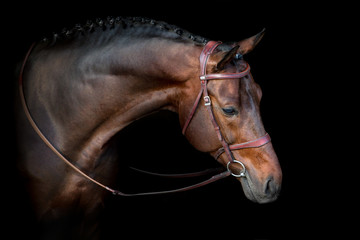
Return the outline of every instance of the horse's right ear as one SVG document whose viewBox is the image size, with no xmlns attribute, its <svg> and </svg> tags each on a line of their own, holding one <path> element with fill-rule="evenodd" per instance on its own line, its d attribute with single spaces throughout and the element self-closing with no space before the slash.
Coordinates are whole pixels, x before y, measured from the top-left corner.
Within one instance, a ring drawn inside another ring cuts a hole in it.
<svg viewBox="0 0 360 240">
<path fill-rule="evenodd" d="M 255 35 L 249 38 L 243 40 L 235 44 L 235 45 L 239 46 L 239 48 L 238 52 L 243 55 L 247 54 L 248 53 L 254 49 L 255 47 L 260 41 L 263 37 L 265 32 L 265 27 L 262 31 Z"/>
</svg>

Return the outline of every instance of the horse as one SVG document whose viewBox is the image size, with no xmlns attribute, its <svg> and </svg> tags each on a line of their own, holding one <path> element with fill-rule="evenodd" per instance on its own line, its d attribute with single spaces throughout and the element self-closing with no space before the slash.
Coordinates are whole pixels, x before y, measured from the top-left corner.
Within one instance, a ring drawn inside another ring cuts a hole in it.
<svg viewBox="0 0 360 240">
<path fill-rule="evenodd" d="M 142 194 L 127 194 L 113 189 L 121 160 L 121 151 L 116 143 L 116 134 L 133 122 L 159 110 L 167 110 L 177 113 L 185 137 L 195 149 L 209 154 L 221 164 L 226 170 L 204 182 L 178 191 L 191 189 L 231 175 L 238 179 L 247 198 L 258 203 L 272 202 L 278 198 L 282 180 L 282 171 L 268 134 L 263 125 L 260 114 L 261 88 L 254 80 L 250 72 L 250 66 L 242 57 L 253 50 L 263 37 L 264 31 L 238 42 L 223 43 L 192 34 L 176 26 L 146 18 L 118 17 L 109 17 L 105 19 L 97 19 L 54 34 L 35 43 L 27 53 L 19 74 L 19 90 L 16 97 L 17 141 L 18 148 L 17 165 L 24 178 L 34 211 L 39 222 L 46 224 L 71 222 L 72 234 L 86 238 L 96 238 L 99 230 L 96 220 L 104 207 L 104 200 L 113 194 L 122 197 Z"/>
</svg>

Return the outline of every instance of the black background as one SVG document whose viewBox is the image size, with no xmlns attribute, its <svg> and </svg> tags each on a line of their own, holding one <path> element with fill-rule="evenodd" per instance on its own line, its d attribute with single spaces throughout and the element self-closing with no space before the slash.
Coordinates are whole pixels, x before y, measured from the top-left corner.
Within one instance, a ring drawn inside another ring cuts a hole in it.
<svg viewBox="0 0 360 240">
<path fill-rule="evenodd" d="M 322 239 L 325 235 L 339 230 L 345 232 L 338 224 L 344 219 L 337 214 L 344 211 L 339 199 L 346 194 L 339 182 L 337 163 L 340 158 L 337 144 L 329 144 L 340 140 L 333 128 L 335 114 L 334 109 L 341 107 L 337 101 L 339 94 L 332 74 L 340 65 L 332 63 L 334 45 L 328 41 L 340 38 L 340 33 L 335 30 L 338 23 L 333 21 L 333 9 L 326 5 L 316 7 L 303 4 L 280 5 L 265 3 L 244 4 L 240 1 L 194 2 L 173 1 L 158 3 L 90 1 L 86 3 L 48 2 L 44 4 L 28 3 L 1 9 L 3 14 L 9 14 L 2 20 L 3 32 L 2 56 L 5 75 L 2 91 L 3 114 L 2 118 L 6 123 L 3 132 L 8 141 L 3 146 L 3 176 L 2 205 L 7 231 L 15 236 L 22 236 L 31 233 L 31 220 L 28 202 L 23 190 L 17 182 L 17 173 L 14 162 L 15 141 L 13 128 L 12 97 L 15 87 L 14 70 L 18 62 L 22 59 L 31 43 L 53 32 L 59 32 L 64 27 L 71 27 L 77 23 L 83 23 L 88 19 L 103 18 L 107 16 L 143 16 L 170 23 L 212 40 L 235 41 L 249 37 L 266 28 L 265 36 L 259 45 L 245 58 L 251 66 L 254 79 L 262 86 L 263 96 L 261 108 L 264 125 L 272 138 L 272 142 L 283 170 L 283 182 L 281 195 L 277 201 L 269 204 L 261 205 L 251 202 L 245 198 L 240 183 L 232 177 L 189 192 L 159 196 L 130 198 L 112 197 L 107 201 L 103 217 L 104 239 L 129 236 L 166 237 L 213 237 L 247 239 L 292 239 L 310 236 Z M 119 147 L 123 149 L 124 166 L 130 165 L 154 171 L 173 172 L 190 172 L 218 166 L 216 162 L 205 154 L 197 152 L 186 141 L 181 133 L 176 114 L 161 112 L 134 123 L 121 132 Z M 172 180 L 155 178 L 124 170 L 119 178 L 119 189 L 129 192 L 151 191 L 173 188 L 195 183 L 191 180 Z"/>
</svg>

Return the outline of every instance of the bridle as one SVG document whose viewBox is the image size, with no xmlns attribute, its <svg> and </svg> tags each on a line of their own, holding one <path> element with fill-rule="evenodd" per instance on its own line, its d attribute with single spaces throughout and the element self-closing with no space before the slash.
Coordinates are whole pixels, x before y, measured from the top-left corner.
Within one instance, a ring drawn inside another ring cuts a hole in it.
<svg viewBox="0 0 360 240">
<path fill-rule="evenodd" d="M 115 195 L 126 196 L 136 196 L 153 195 L 186 191 L 200 187 L 232 175 L 236 177 L 245 177 L 246 169 L 244 164 L 240 161 L 235 159 L 231 151 L 247 148 L 258 148 L 272 141 L 267 133 L 263 136 L 257 139 L 239 144 L 229 145 L 224 138 L 219 126 L 216 121 L 211 105 L 211 100 L 208 93 L 207 84 L 208 80 L 238 79 L 250 74 L 250 68 L 248 64 L 246 69 L 239 73 L 206 74 L 207 62 L 211 54 L 222 42 L 209 41 L 202 50 L 200 57 L 200 75 L 201 89 L 194 103 L 191 111 L 183 128 L 182 132 L 184 135 L 191 121 L 200 102 L 202 96 L 204 93 L 204 102 L 219 140 L 223 146 L 216 151 L 215 158 L 217 159 L 225 152 L 229 161 L 227 164 L 227 170 L 219 173 L 206 180 L 196 184 L 178 189 L 163 191 L 140 193 L 130 194 L 115 190 L 99 182 L 85 173 L 70 161 L 58 150 L 54 146 L 41 131 L 35 122 L 31 114 L 27 105 L 23 89 L 23 74 L 26 63 L 35 44 L 32 44 L 25 57 L 19 75 L 19 90 L 21 102 L 26 116 L 33 129 L 47 146 L 62 160 L 75 171 L 90 181 Z M 190 177 L 204 175 L 214 171 L 212 170 L 207 170 L 195 173 L 179 174 L 158 174 L 140 170 L 142 172 L 154 175 L 169 177 Z M 243 170 L 238 174 L 231 172 L 229 165 L 235 163 L 240 164 Z"/>
<path fill-rule="evenodd" d="M 226 141 L 217 122 L 213 111 L 210 97 L 208 91 L 207 84 L 209 80 L 219 80 L 236 79 L 240 79 L 250 74 L 250 66 L 246 63 L 246 68 L 242 72 L 236 73 L 229 73 L 207 74 L 206 72 L 208 59 L 212 53 L 222 42 L 214 41 L 209 41 L 205 46 L 202 51 L 200 55 L 200 78 L 201 88 L 199 93 L 194 103 L 191 111 L 183 127 L 182 132 L 185 135 L 187 129 L 193 117 L 200 102 L 202 94 L 203 95 L 204 103 L 218 138 L 222 145 L 222 147 L 217 150 L 215 154 L 215 158 L 217 161 L 221 154 L 225 153 L 227 157 L 228 161 L 227 166 L 227 170 L 235 177 L 246 177 L 246 168 L 244 164 L 240 161 L 235 159 L 232 153 L 232 150 L 236 150 L 248 148 L 257 148 L 263 146 L 271 141 L 269 134 L 267 133 L 263 136 L 254 140 L 238 144 L 229 145 Z M 231 171 L 229 165 L 236 163 L 240 165 L 242 169 L 239 174 L 236 174 Z"/>
</svg>

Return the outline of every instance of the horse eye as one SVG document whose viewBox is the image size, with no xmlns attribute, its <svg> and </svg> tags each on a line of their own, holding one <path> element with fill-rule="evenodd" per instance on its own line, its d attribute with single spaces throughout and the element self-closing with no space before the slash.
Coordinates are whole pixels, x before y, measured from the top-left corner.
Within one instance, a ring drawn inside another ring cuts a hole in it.
<svg viewBox="0 0 360 240">
<path fill-rule="evenodd" d="M 223 112 L 227 115 L 232 116 L 237 114 L 237 110 L 235 108 L 231 107 L 226 107 L 228 108 L 222 108 Z"/>
<path fill-rule="evenodd" d="M 239 53 L 238 52 L 235 56 L 235 60 L 238 60 L 243 59 L 243 55 Z"/>
</svg>

